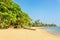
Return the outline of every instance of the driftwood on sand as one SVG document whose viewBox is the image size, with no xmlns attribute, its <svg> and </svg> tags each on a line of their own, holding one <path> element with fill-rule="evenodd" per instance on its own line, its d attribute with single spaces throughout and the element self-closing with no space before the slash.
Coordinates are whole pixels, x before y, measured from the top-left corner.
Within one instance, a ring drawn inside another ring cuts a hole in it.
<svg viewBox="0 0 60 40">
<path fill-rule="evenodd" d="M 31 30 L 35 30 L 37 29 L 29 28 L 23 28 L 26 29 Z"/>
</svg>

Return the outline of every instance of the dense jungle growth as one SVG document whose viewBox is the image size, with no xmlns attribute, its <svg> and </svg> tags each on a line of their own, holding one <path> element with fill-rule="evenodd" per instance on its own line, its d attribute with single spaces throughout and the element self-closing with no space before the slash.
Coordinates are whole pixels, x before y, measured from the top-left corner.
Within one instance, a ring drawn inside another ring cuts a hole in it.
<svg viewBox="0 0 60 40">
<path fill-rule="evenodd" d="M 12 0 L 0 0 L 0 28 L 7 28 L 11 27 L 16 28 L 21 28 L 22 27 L 23 28 L 28 26 L 31 20 L 28 14 L 21 10 L 20 6 L 17 4 Z"/>
</svg>

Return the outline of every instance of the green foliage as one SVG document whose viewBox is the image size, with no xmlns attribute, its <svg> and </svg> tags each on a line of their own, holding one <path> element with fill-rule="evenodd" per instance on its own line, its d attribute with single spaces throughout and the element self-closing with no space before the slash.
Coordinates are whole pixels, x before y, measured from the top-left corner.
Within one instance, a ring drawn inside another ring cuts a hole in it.
<svg viewBox="0 0 60 40">
<path fill-rule="evenodd" d="M 58 25 L 54 24 L 45 24 L 40 21 L 40 20 L 35 20 L 35 21 L 30 23 L 29 26 L 34 27 L 56 27 Z"/>
<path fill-rule="evenodd" d="M 27 15 L 29 14 L 27 14 L 21 10 L 20 6 L 11 0 L 7 1 L 9 0 L 2 1 L 4 0 L 0 0 L 0 28 L 9 28 L 10 25 L 14 26 L 12 27 L 17 27 L 17 28 L 22 27 L 23 29 L 25 25 L 27 27 L 31 20 L 29 16 Z M 18 26 L 19 24 L 19 27 Z"/>
</svg>

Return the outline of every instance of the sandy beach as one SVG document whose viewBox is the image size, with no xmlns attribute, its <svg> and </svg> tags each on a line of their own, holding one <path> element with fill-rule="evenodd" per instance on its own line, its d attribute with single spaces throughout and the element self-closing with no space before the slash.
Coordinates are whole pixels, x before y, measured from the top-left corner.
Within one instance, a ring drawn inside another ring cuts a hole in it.
<svg viewBox="0 0 60 40">
<path fill-rule="evenodd" d="M 34 30 L 21 29 L 0 29 L 0 40 L 60 40 L 60 37 L 58 36 L 53 35 L 49 33 L 44 30 L 38 30 L 38 29 L 34 31 Z"/>
</svg>

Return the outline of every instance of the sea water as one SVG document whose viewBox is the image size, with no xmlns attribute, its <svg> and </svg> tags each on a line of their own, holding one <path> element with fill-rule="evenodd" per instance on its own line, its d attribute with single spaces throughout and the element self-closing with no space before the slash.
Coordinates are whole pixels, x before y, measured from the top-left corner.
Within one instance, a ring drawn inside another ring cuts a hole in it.
<svg viewBox="0 0 60 40">
<path fill-rule="evenodd" d="M 55 35 L 60 36 L 60 27 L 49 27 L 47 28 L 41 28 L 43 29 L 50 33 Z"/>
</svg>

